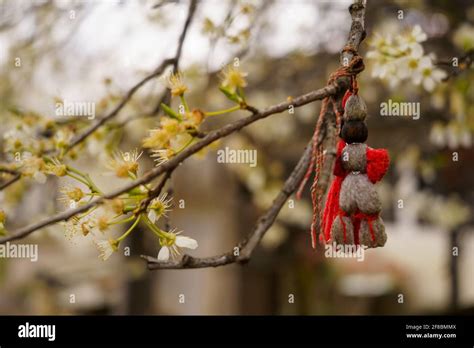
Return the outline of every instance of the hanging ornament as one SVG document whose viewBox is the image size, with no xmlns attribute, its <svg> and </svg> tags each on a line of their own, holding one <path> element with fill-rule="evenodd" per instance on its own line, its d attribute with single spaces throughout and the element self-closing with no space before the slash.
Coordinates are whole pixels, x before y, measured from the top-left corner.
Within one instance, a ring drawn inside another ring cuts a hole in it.
<svg viewBox="0 0 474 348">
<path fill-rule="evenodd" d="M 310 164 L 297 193 L 297 198 L 300 198 L 304 187 L 313 171 L 315 172 L 313 183 L 311 187 L 311 194 L 313 206 L 313 218 L 311 226 L 312 246 L 316 248 L 317 234 L 322 243 L 330 243 L 356 245 L 360 245 L 368 247 L 379 247 L 384 245 L 387 239 L 383 222 L 380 216 L 381 210 L 381 202 L 375 189 L 374 184 L 382 179 L 388 169 L 389 163 L 388 151 L 384 149 L 373 149 L 364 143 L 368 136 L 368 130 L 365 122 L 367 115 L 367 108 L 363 100 L 358 94 L 356 75 L 364 69 L 363 60 L 354 49 L 346 46 L 345 51 L 350 51 L 354 54 L 351 61 L 346 67 L 341 67 L 331 75 L 328 81 L 328 85 L 335 82 L 337 78 L 347 76 L 351 78 L 351 85 L 343 97 L 342 104 L 344 111 L 342 118 L 335 101 L 332 97 L 328 97 L 323 100 L 320 113 L 312 140 L 312 154 Z M 334 170 L 334 178 L 327 196 L 323 214 L 321 214 L 322 197 L 324 193 L 319 187 L 318 182 L 325 158 L 320 141 L 320 135 L 324 117 L 331 103 L 336 117 L 336 130 L 339 134 L 340 139 L 337 145 L 337 152 Z"/>
<path fill-rule="evenodd" d="M 375 188 L 374 184 L 382 179 L 388 169 L 389 163 L 389 157 L 386 149 L 374 149 L 365 144 L 368 136 L 368 130 L 365 122 L 367 115 L 367 108 L 356 89 L 355 93 L 347 91 L 343 101 L 344 114 L 342 121 L 340 135 L 341 139 L 338 143 L 333 182 L 329 191 L 323 215 L 321 238 L 323 242 L 341 244 L 360 245 L 372 248 L 384 246 L 387 238 L 383 221 L 380 216 L 381 210 L 381 202 Z"/>
</svg>

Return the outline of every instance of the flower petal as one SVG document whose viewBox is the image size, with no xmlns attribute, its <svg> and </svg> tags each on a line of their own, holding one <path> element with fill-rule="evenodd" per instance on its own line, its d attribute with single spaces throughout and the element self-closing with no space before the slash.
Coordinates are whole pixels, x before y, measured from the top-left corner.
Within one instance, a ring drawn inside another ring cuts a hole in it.
<svg viewBox="0 0 474 348">
<path fill-rule="evenodd" d="M 199 246 L 198 245 L 197 241 L 189 237 L 183 236 L 177 236 L 175 242 L 175 243 L 178 247 L 191 249 L 195 249 Z"/>
<path fill-rule="evenodd" d="M 436 84 L 432 77 L 428 77 L 423 80 L 423 86 L 428 92 L 432 92 L 434 89 Z"/>
<path fill-rule="evenodd" d="M 157 257 L 159 261 L 167 261 L 169 260 L 170 252 L 168 247 L 164 246 L 160 249 L 160 250 Z"/>
</svg>

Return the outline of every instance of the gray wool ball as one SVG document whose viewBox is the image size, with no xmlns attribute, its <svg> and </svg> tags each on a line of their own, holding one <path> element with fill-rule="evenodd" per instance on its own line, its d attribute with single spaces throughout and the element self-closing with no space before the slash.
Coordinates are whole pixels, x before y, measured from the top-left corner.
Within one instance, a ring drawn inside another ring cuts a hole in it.
<svg viewBox="0 0 474 348">
<path fill-rule="evenodd" d="M 341 157 L 343 168 L 347 171 L 358 171 L 365 174 L 367 164 L 366 155 L 367 145 L 363 143 L 354 143 L 352 144 L 347 144 L 344 148 L 342 152 Z"/>
<path fill-rule="evenodd" d="M 361 173 L 357 174 L 353 173 L 349 173 L 342 184 L 339 200 L 339 204 L 342 210 L 349 214 L 355 213 L 359 211 L 365 214 L 376 214 L 381 212 L 382 205 L 375 188 L 374 184 L 369 181 L 367 175 Z"/>
<path fill-rule="evenodd" d="M 362 98 L 358 95 L 351 95 L 347 100 L 345 106 L 344 115 L 343 117 L 345 121 L 352 120 L 357 120 L 364 121 L 367 116 L 367 107 L 365 103 Z"/>
</svg>

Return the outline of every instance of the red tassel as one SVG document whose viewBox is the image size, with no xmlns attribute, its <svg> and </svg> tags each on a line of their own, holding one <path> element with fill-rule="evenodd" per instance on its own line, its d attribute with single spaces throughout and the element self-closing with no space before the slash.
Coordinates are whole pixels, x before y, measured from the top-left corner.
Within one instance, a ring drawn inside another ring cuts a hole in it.
<svg viewBox="0 0 474 348">
<path fill-rule="evenodd" d="M 366 155 L 367 161 L 367 175 L 369 179 L 373 184 L 381 180 L 386 173 L 388 169 L 389 165 L 389 157 L 387 149 L 374 149 L 367 147 Z"/>
<path fill-rule="evenodd" d="M 339 199 L 342 183 L 347 174 L 342 165 L 342 151 L 347 144 L 341 139 L 338 144 L 336 159 L 333 172 L 335 176 L 328 193 L 323 215 L 322 224 L 322 234 L 320 238 L 320 242 L 327 243 L 331 238 L 331 227 L 333 222 L 338 216 L 341 218 L 347 214 L 340 210 L 339 203 Z M 389 160 L 388 151 L 385 149 L 374 149 L 367 147 L 366 155 L 367 157 L 367 175 L 372 184 L 381 180 L 388 170 Z M 372 240 L 375 239 L 372 223 L 378 216 L 365 214 L 359 212 L 351 217 L 354 228 L 354 243 L 359 245 L 359 234 L 360 224 L 362 220 L 367 220 Z M 346 233 L 344 223 L 344 239 Z"/>
<path fill-rule="evenodd" d="M 322 222 L 322 234 L 324 237 L 323 242 L 328 242 L 331 236 L 330 235 L 331 227 L 334 220 L 337 216 L 339 211 L 339 197 L 342 184 L 344 177 L 336 176 L 331 185 L 327 198 L 324 210 Z"/>
<path fill-rule="evenodd" d="M 321 234 L 324 236 L 321 241 L 325 242 L 329 241 L 330 237 L 330 232 L 332 223 L 337 216 L 339 211 L 339 196 L 343 180 L 347 174 L 344 170 L 342 166 L 342 159 L 341 161 L 342 151 L 346 145 L 346 144 L 343 140 L 339 140 L 337 148 L 336 159 L 334 168 L 333 172 L 335 176 L 328 193 L 324 210 L 321 228 L 323 233 Z"/>
</svg>

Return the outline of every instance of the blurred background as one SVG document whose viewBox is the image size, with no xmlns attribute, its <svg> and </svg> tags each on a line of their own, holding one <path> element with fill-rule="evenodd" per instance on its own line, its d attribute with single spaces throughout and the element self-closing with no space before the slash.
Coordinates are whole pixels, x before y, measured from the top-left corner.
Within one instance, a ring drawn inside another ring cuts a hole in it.
<svg viewBox="0 0 474 348">
<path fill-rule="evenodd" d="M 90 238 L 65 238 L 62 226 L 47 227 L 20 242 L 39 244 L 39 261 L 0 258 L 0 314 L 327 314 L 423 314 L 474 313 L 474 179 L 474 155 L 471 138 L 474 130 L 474 74 L 471 67 L 474 45 L 474 6 L 471 1 L 368 1 L 366 16 L 367 37 L 359 51 L 365 57 L 366 69 L 359 77 L 360 91 L 369 108 L 367 145 L 387 148 L 392 160 L 389 172 L 377 187 L 383 203 L 388 240 L 385 247 L 366 251 L 363 263 L 353 259 L 325 258 L 323 250 L 312 251 L 309 234 L 311 207 L 308 192 L 303 200 L 287 203 L 246 266 L 231 265 L 214 269 L 149 271 L 139 254 L 157 255 L 159 247 L 156 239 L 145 230 L 135 231 L 127 241 L 131 256 L 119 252 L 102 262 Z M 5 134 L 27 118 L 54 119 L 56 100 L 96 102 L 97 118 L 113 108 L 130 88 L 165 59 L 174 55 L 189 5 L 188 1 L 133 0 L 55 1 L 0 0 L 0 133 Z M 241 70 L 248 73 L 246 93 L 249 104 L 260 109 L 324 86 L 330 73 L 339 66 L 339 51 L 344 47 L 351 23 L 348 7 L 352 1 L 281 0 L 269 1 L 232 1 L 204 0 L 199 3 L 183 46 L 180 68 L 189 89 L 189 104 L 209 111 L 229 107 L 229 102 L 218 90 L 220 69 L 238 57 Z M 167 188 L 173 195 L 174 206 L 169 222 L 200 242 L 191 256 L 212 256 L 232 249 L 252 228 L 260 214 L 265 211 L 296 164 L 312 134 L 320 102 L 295 109 L 295 113 L 273 115 L 215 144 L 204 154 L 194 156 L 176 170 Z M 127 121 L 124 128 L 105 127 L 99 131 L 99 145 L 89 142 L 75 165 L 90 174 L 106 192 L 121 186 L 121 182 L 104 177 L 106 154 L 117 147 L 123 150 L 139 147 L 148 130 L 158 125 L 157 116 L 146 116 L 167 87 L 163 77 L 146 84 L 113 122 Z M 63 210 L 57 200 L 59 187 L 66 179 L 51 178 L 43 185 L 23 179 L 0 192 L 0 207 L 8 214 L 7 228 L 11 231 Z M 432 63 L 433 81 L 420 83 L 383 67 L 392 65 L 381 57 L 381 46 L 397 45 L 397 35 L 409 35 L 417 25 L 427 37 L 420 39 L 424 54 Z M 217 163 L 215 150 L 227 148 L 257 149 L 259 165 Z M 421 118 L 380 116 L 380 104 L 389 100 L 420 103 Z M 206 120 L 203 129 L 212 129 L 247 115 L 243 111 Z M 140 160 L 142 173 L 154 165 L 147 153 Z M 458 57 L 459 65 L 453 67 L 453 57 Z M 176 206 L 180 200 L 186 203 L 182 209 Z M 8 180 L 8 174 L 2 173 L 2 181 Z"/>
</svg>

